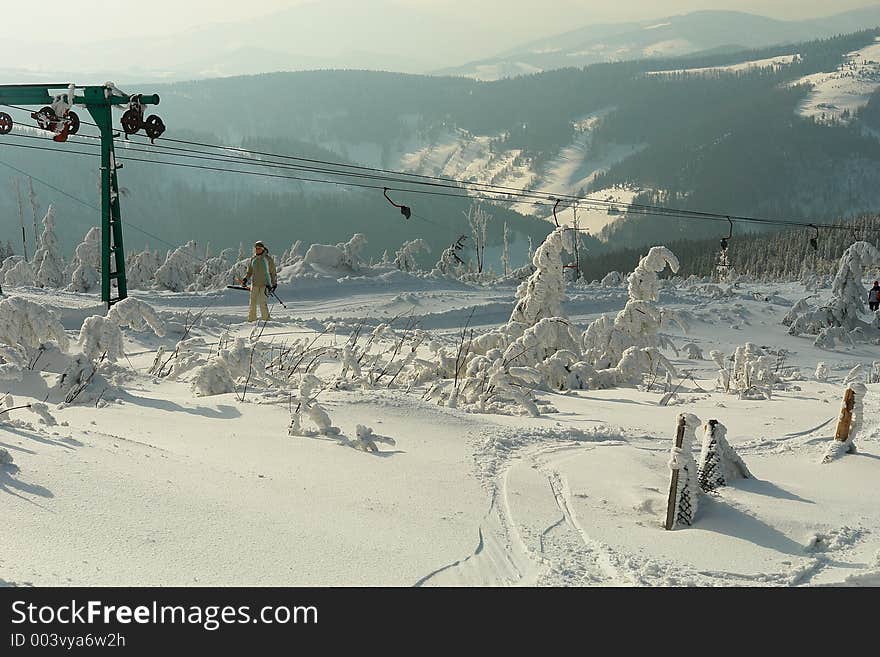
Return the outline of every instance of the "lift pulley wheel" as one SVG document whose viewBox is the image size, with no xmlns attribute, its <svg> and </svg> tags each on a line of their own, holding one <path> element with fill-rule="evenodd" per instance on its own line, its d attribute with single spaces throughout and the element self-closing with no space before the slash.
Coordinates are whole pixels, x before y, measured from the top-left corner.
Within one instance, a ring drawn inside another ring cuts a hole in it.
<svg viewBox="0 0 880 657">
<path fill-rule="evenodd" d="M 146 134 L 152 141 L 160 137 L 165 132 L 166 128 L 164 123 L 160 117 L 156 115 L 150 115 L 146 120 L 144 125 Z"/>
<path fill-rule="evenodd" d="M 4 135 L 8 134 L 12 131 L 14 124 L 12 117 L 8 114 L 4 112 L 0 112 L 0 135 Z"/>
<path fill-rule="evenodd" d="M 30 116 L 36 120 L 40 128 L 48 130 L 54 131 L 58 118 L 55 114 L 54 110 L 50 106 L 46 106 Z"/>
<path fill-rule="evenodd" d="M 129 109 L 123 113 L 121 120 L 121 124 L 126 135 L 137 133 L 143 125 L 141 112 L 136 109 Z"/>
<path fill-rule="evenodd" d="M 69 126 L 68 130 L 69 134 L 77 134 L 80 127 L 80 120 L 77 114 L 73 111 L 69 111 L 64 119 L 68 122 Z"/>
</svg>

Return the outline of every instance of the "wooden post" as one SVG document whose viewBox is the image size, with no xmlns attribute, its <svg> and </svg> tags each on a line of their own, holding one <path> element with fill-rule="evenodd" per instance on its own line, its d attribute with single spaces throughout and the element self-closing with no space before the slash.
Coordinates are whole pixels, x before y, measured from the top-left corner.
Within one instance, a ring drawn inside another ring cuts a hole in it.
<svg viewBox="0 0 880 657">
<path fill-rule="evenodd" d="M 668 502 L 665 529 L 670 530 L 673 528 L 675 520 L 675 512 L 679 475 L 680 470 L 676 469 L 672 471 L 672 474 Z M 683 414 L 679 416 L 676 438 L 675 441 L 675 446 L 678 450 L 682 447 L 684 434 L 686 429 L 686 420 Z"/>
<path fill-rule="evenodd" d="M 835 438 L 836 441 L 845 442 L 849 439 L 850 427 L 852 419 L 852 412 L 855 402 L 855 394 L 853 389 L 848 387 L 845 392 L 844 401 L 836 431 Z"/>
</svg>

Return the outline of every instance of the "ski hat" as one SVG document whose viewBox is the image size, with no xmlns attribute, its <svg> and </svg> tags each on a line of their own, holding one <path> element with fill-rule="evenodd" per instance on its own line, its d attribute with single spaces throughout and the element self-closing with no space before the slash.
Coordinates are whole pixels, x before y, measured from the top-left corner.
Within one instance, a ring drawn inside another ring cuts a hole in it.
<svg viewBox="0 0 880 657">
<path fill-rule="evenodd" d="M 254 243 L 254 247 L 258 247 L 257 246 L 261 247 L 265 249 L 266 248 L 264 243 L 261 241 L 257 241 Z"/>
</svg>

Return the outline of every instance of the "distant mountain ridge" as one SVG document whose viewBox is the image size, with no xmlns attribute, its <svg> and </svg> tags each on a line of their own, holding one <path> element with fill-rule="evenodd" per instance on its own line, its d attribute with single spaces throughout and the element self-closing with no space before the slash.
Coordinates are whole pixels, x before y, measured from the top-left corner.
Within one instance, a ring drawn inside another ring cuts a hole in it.
<svg viewBox="0 0 880 657">
<path fill-rule="evenodd" d="M 636 60 L 645 58 L 682 56 L 725 48 L 756 48 L 803 41 L 857 31 L 880 25 L 880 4 L 817 19 L 785 21 L 737 11 L 699 11 L 663 19 L 614 24 L 592 25 L 550 37 L 538 39 L 501 53 L 495 57 L 435 71 L 439 75 L 454 75 L 486 80 L 569 67 L 580 67 L 599 62 Z"/>
</svg>

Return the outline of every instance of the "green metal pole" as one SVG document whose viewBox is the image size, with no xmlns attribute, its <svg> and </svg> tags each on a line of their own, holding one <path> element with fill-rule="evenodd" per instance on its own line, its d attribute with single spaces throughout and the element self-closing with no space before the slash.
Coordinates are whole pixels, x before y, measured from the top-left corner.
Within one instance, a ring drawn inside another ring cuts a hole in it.
<svg viewBox="0 0 880 657">
<path fill-rule="evenodd" d="M 100 87 L 87 87 L 84 91 L 84 98 L 86 106 L 95 120 L 101 135 L 102 243 L 102 299 L 108 306 L 127 297 L 127 285 L 125 269 L 121 217 L 113 138 L 111 107 L 111 100 L 105 97 L 104 89 Z M 117 295 L 113 298 L 111 284 L 114 279 L 117 283 Z"/>
<path fill-rule="evenodd" d="M 120 200 L 114 151 L 111 106 L 129 104 L 132 98 L 106 85 L 82 87 L 83 95 L 75 97 L 75 104 L 86 107 L 100 130 L 101 140 L 102 252 L 102 300 L 109 306 L 127 297 L 127 285 L 121 217 Z M 50 105 L 54 97 L 50 90 L 68 90 L 73 86 L 68 83 L 53 84 L 19 85 L 0 85 L 0 103 L 14 105 Z M 160 101 L 158 94 L 140 96 L 140 102 L 145 105 L 158 105 Z M 116 296 L 112 297 L 114 279 L 116 283 Z"/>
</svg>

